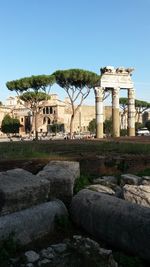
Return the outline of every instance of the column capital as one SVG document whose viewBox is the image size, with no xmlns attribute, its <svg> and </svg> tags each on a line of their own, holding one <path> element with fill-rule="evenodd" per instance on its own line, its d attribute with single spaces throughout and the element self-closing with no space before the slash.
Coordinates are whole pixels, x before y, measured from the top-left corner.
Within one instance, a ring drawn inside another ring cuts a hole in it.
<svg viewBox="0 0 150 267">
<path fill-rule="evenodd" d="M 94 88 L 95 96 L 98 97 L 103 98 L 104 94 L 104 88 L 102 87 L 96 87 Z"/>
</svg>

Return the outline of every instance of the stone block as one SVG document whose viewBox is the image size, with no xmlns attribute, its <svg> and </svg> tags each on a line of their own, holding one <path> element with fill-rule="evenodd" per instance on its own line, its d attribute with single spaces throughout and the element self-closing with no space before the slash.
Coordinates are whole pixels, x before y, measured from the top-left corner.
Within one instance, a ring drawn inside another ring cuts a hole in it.
<svg viewBox="0 0 150 267">
<path fill-rule="evenodd" d="M 50 234 L 54 235 L 57 231 L 56 218 L 68 216 L 68 213 L 66 208 L 62 201 L 58 200 L 56 200 L 37 205 L 32 207 L 32 208 L 21 210 L 21 211 L 10 214 L 3 216 L 0 217 L 0 241 L 8 238 L 10 234 L 14 233 L 14 238 L 18 241 L 20 245 L 25 245 L 29 244 L 34 241 L 38 240 L 40 238 L 44 238 L 47 234 L 52 235 Z"/>
<path fill-rule="evenodd" d="M 97 185 L 95 184 L 93 185 L 91 185 L 87 186 L 87 189 L 98 192 L 107 194 L 111 195 L 115 195 L 115 191 L 114 191 L 110 188 L 109 187 L 98 184 Z"/>
<path fill-rule="evenodd" d="M 121 177 L 121 184 L 122 186 L 126 184 L 137 185 L 139 185 L 141 183 L 142 179 L 141 177 L 131 174 L 122 174 Z"/>
<path fill-rule="evenodd" d="M 142 179 L 142 183 L 140 184 L 145 185 L 149 185 L 150 187 L 150 176 L 143 176 Z"/>
<path fill-rule="evenodd" d="M 113 184 L 117 184 L 118 180 L 117 182 L 117 177 L 113 176 L 102 176 L 102 179 Z"/>
<path fill-rule="evenodd" d="M 50 196 L 53 198 L 57 198 L 62 200 L 66 204 L 70 203 L 71 200 L 73 195 L 73 190 L 76 177 L 77 179 L 80 175 L 80 169 L 79 162 L 65 161 L 50 161 L 37 175 L 37 177 L 43 178 L 49 180 L 50 184 Z"/>
<path fill-rule="evenodd" d="M 123 191 L 124 199 L 130 202 L 138 204 L 143 206 L 148 207 L 150 208 L 150 186 L 146 185 L 138 185 L 140 186 L 132 185 L 126 185 L 123 187 Z"/>
<path fill-rule="evenodd" d="M 49 181 L 43 178 L 37 177 L 29 172 L 22 169 L 15 169 L 4 172 L 0 172 L 0 215 L 4 215 L 7 214 L 27 208 L 40 203 L 44 202 L 48 200 L 50 190 L 50 186 Z"/>
</svg>

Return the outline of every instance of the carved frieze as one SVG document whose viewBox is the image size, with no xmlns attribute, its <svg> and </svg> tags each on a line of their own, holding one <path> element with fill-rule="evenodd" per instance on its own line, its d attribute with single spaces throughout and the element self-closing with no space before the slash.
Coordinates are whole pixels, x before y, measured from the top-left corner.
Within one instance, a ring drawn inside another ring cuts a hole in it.
<svg viewBox="0 0 150 267">
<path fill-rule="evenodd" d="M 115 69 L 115 68 L 111 66 L 108 66 L 101 69 L 101 73 L 100 86 L 106 88 L 112 88 L 119 87 L 125 89 L 133 88 L 133 83 L 131 77 L 133 70 L 133 68 L 128 68 L 120 67 Z"/>
</svg>

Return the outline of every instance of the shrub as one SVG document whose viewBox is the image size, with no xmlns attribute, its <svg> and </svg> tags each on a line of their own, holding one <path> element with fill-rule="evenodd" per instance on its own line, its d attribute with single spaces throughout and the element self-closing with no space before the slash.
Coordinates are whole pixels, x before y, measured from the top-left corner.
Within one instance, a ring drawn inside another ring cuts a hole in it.
<svg viewBox="0 0 150 267">
<path fill-rule="evenodd" d="M 113 253 L 114 257 L 114 258 L 117 262 L 119 266 L 124 267 L 143 267 L 143 265 L 141 261 L 138 257 L 134 257 L 126 255 L 120 252 L 115 252 Z"/>
<path fill-rule="evenodd" d="M 77 193 L 82 189 L 83 189 L 90 184 L 91 184 L 92 180 L 92 178 L 90 176 L 86 175 L 82 175 L 78 178 L 77 178 L 75 183 L 74 190 L 75 195 Z"/>
<path fill-rule="evenodd" d="M 8 267 L 9 265 L 10 258 L 15 256 L 17 253 L 17 252 L 20 248 L 18 244 L 17 243 L 16 239 L 14 237 L 14 233 L 11 233 L 8 237 L 8 238 L 2 241 L 1 240 L 0 247 L 0 266 L 3 267 Z"/>
</svg>

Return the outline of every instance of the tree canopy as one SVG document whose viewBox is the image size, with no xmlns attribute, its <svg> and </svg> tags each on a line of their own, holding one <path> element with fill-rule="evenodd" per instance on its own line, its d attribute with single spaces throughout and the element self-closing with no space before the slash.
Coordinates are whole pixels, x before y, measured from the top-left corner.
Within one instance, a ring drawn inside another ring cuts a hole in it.
<svg viewBox="0 0 150 267">
<path fill-rule="evenodd" d="M 150 103 L 148 102 L 136 99 L 135 100 L 135 109 L 136 113 L 135 115 L 137 116 L 137 120 L 138 124 L 140 120 L 140 115 L 142 115 L 144 111 L 148 110 L 150 107 Z M 120 98 L 120 101 L 119 99 L 121 109 L 123 109 L 123 115 L 127 112 L 128 102 L 128 98 Z"/>
<path fill-rule="evenodd" d="M 39 108 L 41 101 L 43 101 L 49 99 L 49 93 L 50 87 L 54 84 L 55 80 L 55 76 L 53 75 L 39 75 L 35 76 L 27 77 L 16 80 L 10 81 L 6 83 L 7 88 L 11 91 L 16 91 L 19 97 L 19 99 L 23 101 L 25 106 L 31 110 L 32 111 L 32 115 L 34 120 L 35 128 L 36 139 L 38 139 L 37 122 L 37 116 L 40 111 Z"/>
<path fill-rule="evenodd" d="M 69 88 L 75 88 L 79 90 L 83 89 L 85 87 L 89 88 L 93 88 L 98 84 L 100 77 L 100 76 L 93 72 L 88 71 L 80 69 L 70 69 L 68 70 L 59 70 L 53 73 L 54 76 L 55 74 L 56 81 L 59 86 L 67 90 Z"/>
<path fill-rule="evenodd" d="M 93 72 L 88 71 L 80 69 L 70 69 L 66 70 L 59 70 L 53 73 L 55 77 L 56 81 L 57 84 L 65 90 L 69 98 L 72 111 L 71 119 L 70 124 L 70 135 L 72 138 L 73 130 L 73 124 L 75 115 L 82 104 L 83 102 L 89 94 L 90 93 L 90 89 L 93 88 L 98 85 L 100 78 L 100 76 Z"/>
<path fill-rule="evenodd" d="M 128 104 L 128 98 L 125 98 L 123 97 L 119 99 L 119 102 L 121 109 L 125 110 L 127 108 Z"/>
<path fill-rule="evenodd" d="M 37 94 L 40 90 L 45 91 L 48 86 L 52 86 L 55 81 L 55 77 L 52 75 L 40 75 L 34 76 L 34 75 L 30 77 L 25 77 L 17 80 L 9 81 L 6 84 L 7 88 L 11 91 L 15 91 L 20 93 L 26 91 L 30 91 L 34 90 Z"/>
<path fill-rule="evenodd" d="M 146 101 L 138 100 L 136 98 L 135 103 L 136 114 L 138 117 L 138 123 L 140 119 L 140 116 L 142 113 L 150 108 L 150 103 Z"/>
</svg>

